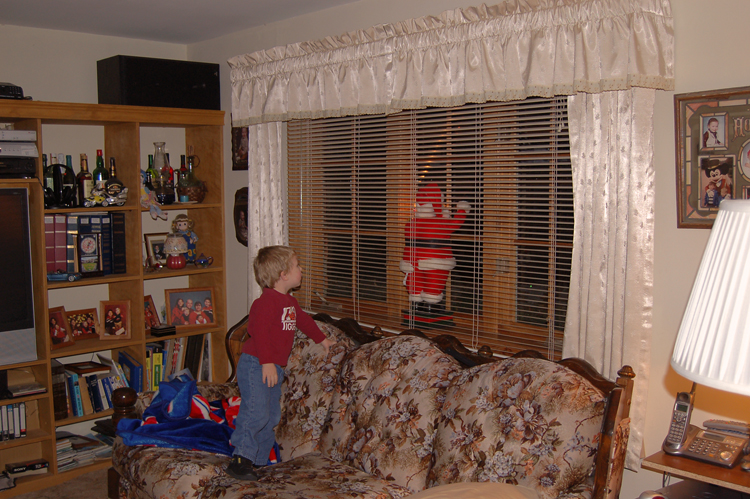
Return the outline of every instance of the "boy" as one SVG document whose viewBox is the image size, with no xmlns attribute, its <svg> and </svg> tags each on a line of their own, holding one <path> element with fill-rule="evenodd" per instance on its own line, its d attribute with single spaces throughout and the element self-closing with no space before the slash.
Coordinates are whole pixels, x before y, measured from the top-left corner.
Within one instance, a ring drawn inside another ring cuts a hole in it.
<svg viewBox="0 0 750 499">
<path fill-rule="evenodd" d="M 249 338 L 244 343 L 237 370 L 237 379 L 241 394 L 241 402 L 231 442 L 235 448 L 233 457 L 226 470 L 228 475 L 241 480 L 258 480 L 254 464 L 265 465 L 275 440 L 274 428 L 281 418 L 280 399 L 285 364 L 291 352 L 295 332 L 297 328 L 314 341 L 324 346 L 326 355 L 334 342 L 326 338 L 312 318 L 301 309 L 297 301 L 289 292 L 301 284 L 302 272 L 296 255 L 292 249 L 284 246 L 271 246 L 260 249 L 253 263 L 255 279 L 262 289 L 262 295 L 254 301 L 249 312 L 248 327 Z"/>
</svg>

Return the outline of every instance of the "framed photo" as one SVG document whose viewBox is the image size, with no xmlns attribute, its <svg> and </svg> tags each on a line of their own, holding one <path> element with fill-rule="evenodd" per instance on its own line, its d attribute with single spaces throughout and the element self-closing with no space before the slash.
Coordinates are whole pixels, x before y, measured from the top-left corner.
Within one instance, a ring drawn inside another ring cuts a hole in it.
<svg viewBox="0 0 750 499">
<path fill-rule="evenodd" d="M 248 139 L 249 127 L 234 127 L 231 129 L 232 145 L 232 170 L 248 170 Z"/>
<path fill-rule="evenodd" d="M 100 304 L 101 317 L 103 322 L 100 331 L 100 339 L 105 340 L 115 340 L 130 339 L 132 329 L 131 325 L 130 300 L 120 300 L 118 301 L 101 301 Z"/>
<path fill-rule="evenodd" d="M 248 187 L 244 187 L 237 190 L 235 194 L 234 210 L 233 214 L 236 238 L 239 243 L 247 247 L 248 245 L 248 226 L 247 222 L 248 214 L 248 203 L 249 191 Z"/>
<path fill-rule="evenodd" d="M 99 339 L 99 333 L 100 327 L 96 308 L 90 308 L 66 312 L 67 322 L 70 328 L 74 341 L 95 338 Z"/>
<path fill-rule="evenodd" d="M 66 317 L 66 313 L 64 307 L 49 308 L 49 331 L 51 342 L 51 349 L 53 350 L 74 345 L 75 341 L 73 337 Z"/>
<path fill-rule="evenodd" d="M 161 324 L 160 319 L 155 306 L 152 296 L 148 295 L 149 296 L 144 297 L 144 306 L 145 326 L 146 330 L 150 330 L 152 326 L 157 326 Z"/>
<path fill-rule="evenodd" d="M 724 199 L 747 199 L 750 194 L 750 86 L 712 91 L 680 94 L 674 96 L 675 116 L 678 228 L 711 228 L 718 212 L 719 203 Z"/>
<path fill-rule="evenodd" d="M 161 263 L 162 265 L 166 265 L 167 256 L 164 252 L 164 245 L 168 232 L 162 232 L 160 233 L 154 233 L 144 234 L 147 262 L 150 264 L 157 263 Z"/>
<path fill-rule="evenodd" d="M 167 311 L 167 323 L 176 326 L 203 326 L 216 324 L 214 315 L 213 288 L 207 287 L 205 288 L 169 289 L 165 290 L 165 300 Z"/>
</svg>

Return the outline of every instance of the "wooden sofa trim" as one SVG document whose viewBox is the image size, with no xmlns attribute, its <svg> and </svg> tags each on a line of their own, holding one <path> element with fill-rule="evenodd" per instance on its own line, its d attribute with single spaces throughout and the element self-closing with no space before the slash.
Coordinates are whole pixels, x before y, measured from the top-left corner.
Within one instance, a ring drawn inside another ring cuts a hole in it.
<svg viewBox="0 0 750 499">
<path fill-rule="evenodd" d="M 601 436 L 595 460 L 593 499 L 617 499 L 622 481 L 612 479 L 622 475 L 623 460 L 617 453 L 623 454 L 627 444 L 627 434 L 617 449 L 616 432 L 629 416 L 635 373 L 630 366 L 625 365 L 618 372 L 618 377 L 614 382 L 605 378 L 588 362 L 579 358 L 568 358 L 555 362 L 572 370 L 586 379 L 608 396 L 601 431 Z M 467 367 L 497 361 L 489 347 L 484 346 L 476 353 L 468 349 L 454 336 L 447 334 L 429 337 L 418 329 L 406 329 L 398 335 L 414 335 L 433 341 L 444 352 L 454 357 L 462 366 Z M 394 334 L 384 332 L 377 326 L 368 332 L 355 320 L 350 318 L 334 319 L 327 314 L 322 313 L 312 316 L 316 320 L 336 326 L 359 345 L 369 343 Z M 247 334 L 247 315 L 229 329 L 225 337 L 225 344 L 232 372 L 226 382 L 236 382 L 236 369 Z M 525 350 L 512 356 L 546 359 L 544 355 L 534 350 Z M 110 493 L 119 489 L 119 484 L 114 484 L 113 480 L 119 481 L 119 476 L 112 467 L 109 477 Z M 118 407 L 115 401 L 115 411 L 119 414 L 127 414 L 133 412 L 134 406 Z M 135 400 L 132 394 L 128 397 L 122 396 L 119 400 L 122 405 Z M 110 499 L 117 499 L 117 496 L 110 495 Z"/>
</svg>

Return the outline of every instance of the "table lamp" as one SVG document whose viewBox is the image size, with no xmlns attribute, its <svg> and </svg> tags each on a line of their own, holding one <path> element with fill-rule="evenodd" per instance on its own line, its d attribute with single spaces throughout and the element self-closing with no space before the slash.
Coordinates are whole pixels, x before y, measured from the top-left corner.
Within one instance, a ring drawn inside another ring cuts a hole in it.
<svg viewBox="0 0 750 499">
<path fill-rule="evenodd" d="M 721 202 L 679 330 L 671 361 L 671 365 L 677 373 L 698 384 L 744 395 L 750 395 L 750 200 L 726 200 Z"/>
<path fill-rule="evenodd" d="M 188 244 L 184 237 L 179 234 L 171 233 L 165 238 L 164 248 L 164 252 L 169 255 L 166 261 L 167 267 L 171 269 L 181 269 L 185 267 L 187 262 L 185 255 L 188 251 Z"/>
</svg>

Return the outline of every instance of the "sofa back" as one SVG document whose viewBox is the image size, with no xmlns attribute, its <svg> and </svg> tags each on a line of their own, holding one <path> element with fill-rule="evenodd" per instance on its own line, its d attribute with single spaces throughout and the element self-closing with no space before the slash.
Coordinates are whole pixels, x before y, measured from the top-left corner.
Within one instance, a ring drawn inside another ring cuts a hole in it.
<svg viewBox="0 0 750 499">
<path fill-rule="evenodd" d="M 593 468 L 606 401 L 603 393 L 578 374 L 563 366 L 547 360 L 530 358 L 511 358 L 464 370 L 446 390 L 437 423 L 434 445 L 435 462 L 429 474 L 428 485 L 433 486 L 464 481 L 513 483 L 535 489 L 540 497 L 551 498 L 589 486 L 586 482 Z"/>
<path fill-rule="evenodd" d="M 344 361 L 332 401 L 330 415 L 319 444 L 320 451 L 332 458 L 378 477 L 407 487 L 414 492 L 424 489 L 432 458 L 435 421 L 442 405 L 442 394 L 453 378 L 460 374 L 462 368 L 452 357 L 444 353 L 431 341 L 414 336 L 400 336 L 386 338 L 364 345 L 350 353 Z"/>
<path fill-rule="evenodd" d="M 338 383 L 341 364 L 344 357 L 358 346 L 356 342 L 343 333 L 339 328 L 327 323 L 316 321 L 319 327 L 326 337 L 336 341 L 331 348 L 328 356 L 324 355 L 323 347 L 316 344 L 301 332 L 297 331 L 292 351 L 285 370 L 285 377 L 281 400 L 281 419 L 276 429 L 276 440 L 280 447 L 281 460 L 285 461 L 315 451 L 320 437 L 323 425 L 329 413 L 334 390 Z"/>
</svg>

